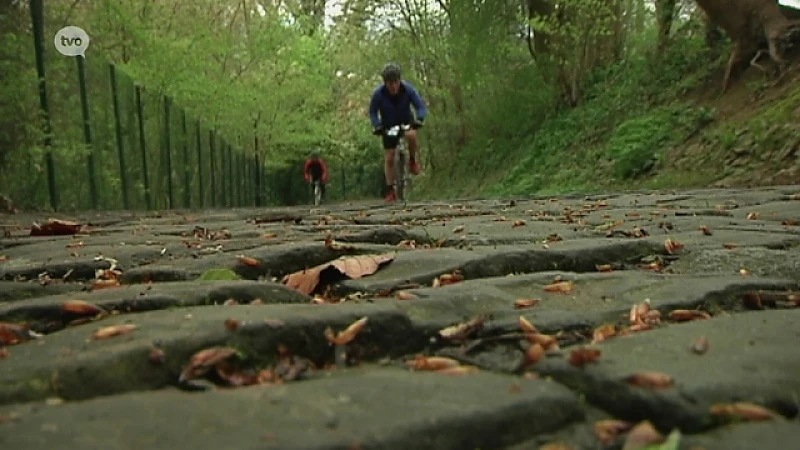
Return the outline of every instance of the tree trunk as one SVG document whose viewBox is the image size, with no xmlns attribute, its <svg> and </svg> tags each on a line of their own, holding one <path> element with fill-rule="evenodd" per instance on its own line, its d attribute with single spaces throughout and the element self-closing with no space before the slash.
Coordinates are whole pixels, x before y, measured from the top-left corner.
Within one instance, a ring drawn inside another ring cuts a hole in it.
<svg viewBox="0 0 800 450">
<path fill-rule="evenodd" d="M 663 54 L 667 46 L 675 13 L 676 0 L 656 0 L 656 14 L 658 26 L 658 31 L 657 46 L 658 54 Z"/>
<path fill-rule="evenodd" d="M 722 84 L 722 94 L 728 89 L 732 77 L 745 68 L 745 63 L 754 64 L 756 59 L 766 50 L 773 61 L 779 64 L 779 70 L 786 62 L 784 57 L 788 47 L 800 41 L 800 23 L 784 16 L 776 0 L 696 0 L 697 4 L 707 15 L 712 22 L 724 30 L 734 44 Z"/>
</svg>

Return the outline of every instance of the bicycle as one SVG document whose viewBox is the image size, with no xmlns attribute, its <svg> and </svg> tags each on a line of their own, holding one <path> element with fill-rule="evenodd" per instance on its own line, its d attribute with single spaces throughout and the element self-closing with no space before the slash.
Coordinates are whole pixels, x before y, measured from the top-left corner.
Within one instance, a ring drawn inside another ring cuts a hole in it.
<svg viewBox="0 0 800 450">
<path fill-rule="evenodd" d="M 408 175 L 409 171 L 409 163 L 410 159 L 404 134 L 408 130 L 412 128 L 411 125 L 396 125 L 386 130 L 386 135 L 392 137 L 399 136 L 398 142 L 396 148 L 394 158 L 394 164 L 395 180 L 394 185 L 395 195 L 398 200 L 406 201 L 406 194 L 411 186 L 411 177 Z"/>
<path fill-rule="evenodd" d="M 321 202 L 322 193 L 321 180 L 318 179 L 310 181 L 313 191 L 313 198 L 314 206 L 319 206 Z"/>
</svg>

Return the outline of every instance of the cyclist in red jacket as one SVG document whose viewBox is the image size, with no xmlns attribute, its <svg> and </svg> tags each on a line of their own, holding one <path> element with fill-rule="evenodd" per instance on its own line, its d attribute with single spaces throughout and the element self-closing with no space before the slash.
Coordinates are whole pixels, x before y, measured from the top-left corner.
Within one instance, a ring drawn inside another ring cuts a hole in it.
<svg viewBox="0 0 800 450">
<path fill-rule="evenodd" d="M 328 180 L 328 171 L 326 163 L 320 156 L 318 151 L 313 151 L 309 157 L 305 161 L 303 170 L 305 182 L 310 182 L 319 180 L 320 182 L 322 196 L 324 197 L 325 193 L 325 186 Z"/>
</svg>

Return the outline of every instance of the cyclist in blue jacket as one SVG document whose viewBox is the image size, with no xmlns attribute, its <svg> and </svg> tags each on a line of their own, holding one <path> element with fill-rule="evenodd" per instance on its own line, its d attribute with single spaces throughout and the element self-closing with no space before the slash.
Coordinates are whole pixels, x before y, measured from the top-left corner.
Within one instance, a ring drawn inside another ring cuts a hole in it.
<svg viewBox="0 0 800 450">
<path fill-rule="evenodd" d="M 399 138 L 384 135 L 384 131 L 396 125 L 411 125 L 412 129 L 405 132 L 405 137 L 408 145 L 410 170 L 412 174 L 417 175 L 420 171 L 418 160 L 418 142 L 416 130 L 422 127 L 427 111 L 425 103 L 416 89 L 409 83 L 401 78 L 401 72 L 399 66 L 393 63 L 387 63 L 381 73 L 384 83 L 376 87 L 372 94 L 369 106 L 369 115 L 373 128 L 373 134 L 382 136 L 385 153 L 384 158 L 385 189 L 384 197 L 387 202 L 395 201 L 394 184 L 394 154 Z M 415 108 L 416 118 L 412 117 L 411 106 Z"/>
</svg>

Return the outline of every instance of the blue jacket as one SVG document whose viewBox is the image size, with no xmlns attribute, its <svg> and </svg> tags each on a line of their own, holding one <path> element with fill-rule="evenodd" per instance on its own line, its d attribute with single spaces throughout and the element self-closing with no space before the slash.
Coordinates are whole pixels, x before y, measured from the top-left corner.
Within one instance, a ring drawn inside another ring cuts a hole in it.
<svg viewBox="0 0 800 450">
<path fill-rule="evenodd" d="M 427 112 L 426 105 L 415 88 L 405 80 L 401 80 L 401 85 L 398 94 L 394 97 L 390 95 L 386 87 L 382 84 L 375 88 L 370 101 L 369 108 L 369 116 L 373 127 L 377 127 L 381 125 L 385 127 L 389 127 L 403 123 L 410 124 L 412 120 L 411 109 L 412 104 L 416 111 L 416 116 L 418 120 L 424 120 Z M 380 112 L 380 118 L 377 116 Z"/>
</svg>

